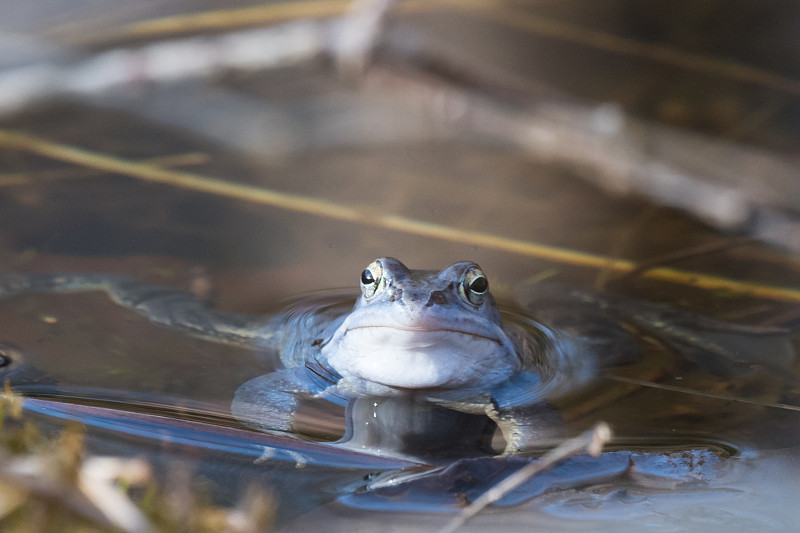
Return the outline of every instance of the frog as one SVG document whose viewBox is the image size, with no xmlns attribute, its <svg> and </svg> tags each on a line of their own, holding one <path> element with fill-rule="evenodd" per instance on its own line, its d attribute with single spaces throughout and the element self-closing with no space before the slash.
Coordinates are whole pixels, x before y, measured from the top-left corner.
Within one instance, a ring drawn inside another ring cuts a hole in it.
<svg viewBox="0 0 800 533">
<path fill-rule="evenodd" d="M 487 417 L 500 427 L 506 440 L 505 454 L 517 453 L 526 443 L 538 442 L 546 436 L 537 417 L 524 415 L 542 403 L 547 377 L 560 371 L 555 359 L 547 361 L 545 357 L 551 350 L 545 345 L 556 337 L 542 325 L 534 335 L 524 328 L 504 323 L 488 285 L 488 278 L 478 263 L 461 260 L 441 270 L 412 270 L 395 258 L 383 257 L 373 261 L 360 273 L 360 294 L 351 310 L 336 305 L 310 313 L 285 313 L 272 316 L 249 315 L 212 309 L 194 295 L 171 288 L 147 284 L 133 277 L 112 274 L 66 273 L 10 274 L 0 280 L 0 298 L 28 291 L 65 293 L 104 290 L 112 301 L 140 314 L 157 324 L 208 340 L 249 347 L 261 353 L 276 353 L 282 367 L 246 382 L 235 393 L 231 408 L 233 416 L 253 429 L 292 435 L 299 401 L 306 396 L 345 405 L 364 398 L 391 403 L 394 416 L 404 411 L 396 406 L 424 402 L 445 410 Z M 572 376 L 587 371 L 573 369 Z M 351 435 L 353 441 L 365 438 Z"/>
<path fill-rule="evenodd" d="M 667 357 L 650 357 L 655 361 L 642 365 L 646 350 L 642 342 L 661 342 L 673 352 L 713 370 L 718 377 L 750 383 L 743 375 L 760 373 L 785 374 L 794 359 L 794 348 L 783 329 L 725 323 L 687 312 L 610 295 L 589 292 L 554 283 L 519 287 L 516 292 L 525 316 L 501 315 L 483 269 L 473 261 L 459 261 L 441 270 L 412 270 L 393 257 L 374 259 L 360 274 L 360 294 L 352 308 L 333 317 L 302 328 L 310 334 L 298 338 L 296 318 L 278 330 L 291 333 L 284 344 L 300 343 L 281 351 L 284 369 L 253 379 L 238 389 L 233 404 L 233 413 L 253 427 L 263 430 L 292 427 L 286 413 L 296 413 L 298 396 L 309 395 L 349 405 L 348 433 L 340 444 L 415 457 L 422 451 L 439 445 L 435 438 L 419 441 L 419 433 L 459 435 L 460 440 L 472 438 L 479 449 L 488 450 L 492 445 L 475 434 L 462 433 L 476 415 L 490 420 L 502 436 L 501 456 L 539 453 L 566 438 L 564 412 L 557 406 L 622 367 L 634 367 L 638 378 L 657 380 L 674 361 Z M 602 402 L 614 401 L 616 392 L 606 382 Z M 412 437 L 390 438 L 397 433 L 414 436 L 415 446 L 407 442 Z M 623 380 L 618 395 L 632 390 Z M 584 398 L 580 410 L 594 404 Z"/>
<path fill-rule="evenodd" d="M 284 369 L 250 380 L 237 390 L 232 407 L 234 415 L 256 428 L 267 431 L 291 428 L 291 415 L 296 409 L 298 395 L 310 395 L 335 402 L 352 403 L 349 413 L 359 412 L 395 421 L 409 413 L 419 418 L 421 403 L 427 404 L 426 416 L 437 409 L 487 417 L 501 429 L 505 442 L 504 455 L 514 454 L 529 445 L 555 439 L 560 433 L 544 397 L 547 377 L 558 371 L 557 359 L 547 360 L 557 335 L 541 324 L 533 332 L 504 322 L 489 287 L 488 278 L 478 263 L 461 260 L 441 270 L 411 270 L 396 258 L 384 257 L 372 261 L 359 275 L 360 294 L 351 310 L 335 317 L 311 316 L 311 323 L 299 325 L 294 317 L 275 330 L 284 332 L 283 349 L 279 350 Z M 368 430 L 352 431 L 342 443 L 358 442 L 360 450 L 371 447 L 362 443 L 375 440 L 375 420 Z M 429 430 L 441 425 L 443 420 L 434 414 Z M 576 368 L 572 375 L 590 374 L 589 368 Z M 396 456 L 405 445 L 395 442 L 393 451 Z"/>
<path fill-rule="evenodd" d="M 414 435 L 439 430 L 441 438 L 473 438 L 481 450 L 489 448 L 494 427 L 502 434 L 502 457 L 548 446 L 563 437 L 563 421 L 553 402 L 596 381 L 603 369 L 639 358 L 642 353 L 631 325 L 705 352 L 729 356 L 725 343 L 740 345 L 743 336 L 773 336 L 777 332 L 701 323 L 707 331 L 717 331 L 716 337 L 697 335 L 685 323 L 697 323 L 697 318 L 665 313 L 653 306 L 635 305 L 562 287 L 527 292 L 526 307 L 535 311 L 535 319 L 505 321 L 489 288 L 489 278 L 475 261 L 459 261 L 441 270 L 412 270 L 393 257 L 381 257 L 368 264 L 359 274 L 360 293 L 351 308 L 325 304 L 309 314 L 289 311 L 268 317 L 215 310 L 194 295 L 171 288 L 150 285 L 132 277 L 106 274 L 11 274 L 0 280 L 0 298 L 26 291 L 66 292 L 105 291 L 112 301 L 141 314 L 154 323 L 212 341 L 246 346 L 262 354 L 276 354 L 281 366 L 242 384 L 234 393 L 230 412 L 244 425 L 263 432 L 295 435 L 297 411 L 304 398 L 347 407 L 349 430 L 340 444 L 372 450 L 375 442 L 390 443 L 381 453 L 415 453 L 431 444 L 423 440 L 410 447 L 407 437 L 387 439 L 386 434 L 414 428 Z M 418 407 L 424 404 L 430 416 L 422 423 Z M 454 430 L 477 421 L 473 433 Z M 382 423 L 371 423 L 380 410 Z"/>
</svg>

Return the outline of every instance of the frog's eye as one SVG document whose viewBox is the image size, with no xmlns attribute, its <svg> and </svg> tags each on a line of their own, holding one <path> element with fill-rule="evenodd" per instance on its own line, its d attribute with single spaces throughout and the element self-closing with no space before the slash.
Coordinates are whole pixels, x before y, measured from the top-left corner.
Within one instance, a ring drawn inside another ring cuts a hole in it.
<svg viewBox="0 0 800 533">
<path fill-rule="evenodd" d="M 459 286 L 459 292 L 462 298 L 466 300 L 470 304 L 478 306 L 482 304 L 488 291 L 489 286 L 487 278 L 479 268 L 473 267 L 467 270 Z"/>
<path fill-rule="evenodd" d="M 361 274 L 361 279 L 360 279 L 363 296 L 369 298 L 373 296 L 381 290 L 382 290 L 386 283 L 384 278 L 382 264 L 378 261 L 373 261 Z"/>
</svg>

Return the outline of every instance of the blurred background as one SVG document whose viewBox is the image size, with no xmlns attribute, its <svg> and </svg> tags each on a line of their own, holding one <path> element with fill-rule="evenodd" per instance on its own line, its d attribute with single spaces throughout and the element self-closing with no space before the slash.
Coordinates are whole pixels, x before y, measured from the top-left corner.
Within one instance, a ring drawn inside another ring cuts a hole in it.
<svg viewBox="0 0 800 533">
<path fill-rule="evenodd" d="M 796 169 L 799 110 L 795 32 L 800 16 L 793 2 L 604 2 L 495 1 L 443 2 L 342 1 L 284 2 L 29 2 L 9 0 L 0 19 L 0 162 L 0 263 L 6 271 L 75 268 L 85 259 L 101 269 L 172 272 L 177 281 L 199 271 L 213 273 L 222 304 L 255 308 L 305 290 L 353 285 L 360 268 L 376 256 L 395 255 L 413 267 L 434 268 L 459 258 L 478 259 L 499 283 L 509 286 L 550 269 L 584 278 L 598 275 L 598 257 L 651 263 L 681 250 L 710 246 L 719 260 L 703 265 L 686 258 L 679 267 L 779 284 L 797 271 L 787 254 L 798 249 L 800 185 Z M 631 268 L 606 262 L 606 277 Z M 753 262 L 753 242 L 767 242 Z"/>
</svg>

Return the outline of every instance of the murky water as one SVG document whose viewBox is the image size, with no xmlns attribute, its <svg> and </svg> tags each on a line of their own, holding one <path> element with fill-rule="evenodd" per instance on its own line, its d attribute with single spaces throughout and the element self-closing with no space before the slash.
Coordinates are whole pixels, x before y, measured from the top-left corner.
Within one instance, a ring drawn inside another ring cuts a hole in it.
<svg viewBox="0 0 800 533">
<path fill-rule="evenodd" d="M 348 408 L 323 402 L 300 408 L 296 435 L 270 435 L 247 429 L 230 415 L 231 394 L 247 379 L 277 366 L 274 355 L 197 340 L 152 324 L 96 294 L 24 294 L 0 303 L 8 324 L 6 352 L 13 361 L 3 372 L 19 392 L 33 398 L 26 403 L 27 411 L 47 427 L 75 419 L 88 427 L 93 452 L 144 455 L 167 471 L 179 464 L 212 481 L 215 500 L 234 503 L 243 487 L 254 482 L 272 487 L 280 504 L 278 522 L 289 529 L 345 530 L 351 527 L 376 527 L 395 513 L 415 512 L 419 526 L 432 528 L 527 461 L 519 458 L 496 459 L 489 449 L 465 446 L 484 430 L 488 419 L 413 402 L 376 398 Z M 797 336 L 773 329 L 762 331 L 699 321 L 698 317 L 640 302 L 583 292 L 570 296 L 568 289 L 537 284 L 519 289 L 538 302 L 530 310 L 506 306 L 503 320 L 536 331 L 544 325 L 591 339 L 575 357 L 596 358 L 597 378 L 590 386 L 572 392 L 567 374 L 549 376 L 557 417 L 544 416 L 541 423 L 559 425 L 559 436 L 572 437 L 599 419 L 611 423 L 617 437 L 603 456 L 571 458 L 504 497 L 493 513 L 474 522 L 474 529 L 518 527 L 523 523 L 569 530 L 635 530 L 645 522 L 652 531 L 721 530 L 734 521 L 750 529 L 782 531 L 793 518 L 787 507 L 787 488 L 797 485 L 794 466 L 800 441 L 800 408 L 794 400 Z M 332 306 L 346 311 L 353 296 L 327 293 L 306 297 L 289 306 L 293 313 L 314 313 Z M 190 355 L 189 368 L 175 367 L 174 358 Z M 410 441 L 407 433 L 412 424 L 419 435 Z M 359 428 L 366 419 L 373 425 L 368 432 Z M 764 484 L 765 475 L 777 483 Z"/>
<path fill-rule="evenodd" d="M 322 288 L 355 286 L 358 274 L 373 257 L 392 253 L 414 267 L 438 268 L 465 256 L 481 262 L 506 309 L 507 321 L 534 320 L 579 329 L 595 337 L 603 353 L 625 352 L 632 339 L 641 355 L 616 361 L 591 388 L 553 400 L 563 419 L 563 436 L 573 436 L 600 419 L 611 424 L 618 438 L 613 453 L 688 453 L 674 464 L 631 471 L 628 455 L 570 461 L 509 497 L 509 502 L 469 525 L 476 530 L 506 530 L 534 524 L 561 530 L 639 530 L 645 523 L 653 531 L 721 530 L 734 523 L 759 531 L 783 530 L 794 518 L 790 497 L 796 488 L 800 423 L 792 346 L 774 337 L 715 331 L 673 316 L 671 324 L 722 346 L 737 357 L 714 356 L 689 343 L 667 343 L 671 329 L 649 329 L 628 319 L 646 314 L 653 323 L 664 317 L 654 311 L 672 307 L 746 324 L 773 323 L 796 308 L 793 304 L 643 279 L 608 281 L 610 309 L 539 293 L 549 282 L 593 292 L 595 271 L 475 246 L 467 246 L 372 227 L 259 208 L 109 178 L 8 189 L 2 196 L 4 271 L 84 271 L 124 273 L 187 289 L 211 285 L 207 295 L 222 309 L 270 314 L 286 308 L 285 298 Z M 112 303 L 102 294 L 25 294 L 0 302 L 1 341 L 22 364 L 5 370 L 19 391 L 43 400 L 27 404 L 45 426 L 74 418 L 87 425 L 92 449 L 99 453 L 143 454 L 166 471 L 180 463 L 211 482 L 214 498 L 232 503 L 250 482 L 270 487 L 279 502 L 277 524 L 290 530 L 347 530 L 392 525 L 398 530 L 440 527 L 460 506 L 499 480 L 516 462 L 462 463 L 451 457 L 452 469 L 384 488 L 369 483 L 411 465 L 388 454 L 358 453 L 330 445 L 347 431 L 344 406 L 307 404 L 298 415 L 303 441 L 267 436 L 246 429 L 230 416 L 230 402 L 237 387 L 275 367 L 256 351 L 201 341 L 160 327 Z M 467 156 L 484 168 L 497 165 L 511 173 L 505 189 L 493 189 L 496 203 L 524 194 L 539 217 L 512 230 L 520 236 L 546 234 L 550 242 L 596 251 L 609 247 L 632 213 L 646 213 L 652 207 L 607 197 L 542 166 L 538 179 L 514 175 L 531 163 L 505 150 L 447 144 L 448 158 L 425 147 L 407 147 L 408 160 L 390 168 L 390 172 L 433 172 Z M 687 262 L 686 267 L 790 286 L 797 268 L 793 258 L 749 243 Z M 673 212 L 654 212 L 628 239 L 630 256 L 648 257 L 695 240 L 717 238 L 707 228 Z M 462 213 L 468 227 L 501 233 L 489 215 L 475 223 L 475 212 L 452 204 L 446 182 L 401 198 L 388 189 L 374 204 L 374 209 L 418 209 L 415 198 L 448 197 L 448 203 L 434 202 L 430 216 L 446 220 Z M 321 155 L 318 163 L 303 163 L 309 173 L 331 168 L 331 160 L 360 173 L 387 154 L 378 150 L 375 154 Z M 351 304 L 353 289 L 343 293 L 312 295 L 294 306 L 311 310 L 317 302 Z M 459 183 L 472 178 L 480 191 L 481 171 L 465 167 Z M 654 308 L 619 302 L 617 294 L 635 301 L 655 301 Z M 678 240 L 672 230 L 676 225 L 686 232 Z M 693 455 L 710 452 L 713 461 Z M 566 210 L 563 202 L 580 204 Z M 361 185 L 350 184 L 353 196 Z"/>
<path fill-rule="evenodd" d="M 573 459 L 520 489 L 496 509 L 468 525 L 476 530 L 509 530 L 532 526 L 569 531 L 640 531 L 715 531 L 742 524 L 745 530 L 780 531 L 793 523 L 800 440 L 795 337 L 715 330 L 679 313 L 683 310 L 742 324 L 792 324 L 793 303 L 642 278 L 626 280 L 609 273 L 604 306 L 541 294 L 540 288 L 553 283 L 594 293 L 598 278 L 594 269 L 374 227 L 241 204 L 108 177 L 7 189 L 0 196 L 4 271 L 89 271 L 133 274 L 153 282 L 199 291 L 222 309 L 269 314 L 287 308 L 286 298 L 312 294 L 295 306 L 308 310 L 317 302 L 350 304 L 360 270 L 374 257 L 392 253 L 413 267 L 440 268 L 455 259 L 470 258 L 481 262 L 505 308 L 506 319 L 523 323 L 530 319 L 583 331 L 614 363 L 591 388 L 553 400 L 568 438 L 599 420 L 607 421 L 618 435 L 608 454 L 597 460 Z M 395 486 L 379 484 L 387 475 L 418 466 L 387 454 L 360 453 L 330 444 L 348 431 L 343 405 L 305 405 L 298 415 L 301 440 L 270 436 L 248 430 L 229 415 L 233 394 L 243 383 L 273 369 L 275 362 L 255 351 L 203 341 L 156 326 L 98 294 L 24 294 L 0 302 L 1 341 L 20 364 L 4 370 L 20 392 L 40 399 L 27 405 L 44 426 L 71 418 L 85 423 L 95 452 L 146 456 L 166 472 L 179 463 L 209 482 L 214 499 L 232 503 L 251 482 L 270 487 L 278 502 L 277 522 L 287 530 L 332 531 L 391 526 L 398 530 L 439 528 L 465 503 L 496 482 L 518 463 L 508 460 L 468 463 L 455 459 L 424 461 L 453 466 Z M 522 210 L 522 197 L 537 216 L 509 230 L 521 238 L 543 235 L 553 244 L 599 252 L 615 245 L 620 231 L 627 231 L 626 255 L 644 258 L 680 248 L 691 242 L 725 238 L 680 214 L 606 196 L 543 166 L 534 181 L 523 170 L 532 164 L 512 151 L 447 143 L 434 154 L 429 147 L 406 146 L 406 160 L 386 169 L 390 173 L 440 172 L 465 156 L 482 168 L 505 168 L 507 185 L 491 189 L 491 201 Z M 685 268 L 791 287 L 798 273 L 794 257 L 750 243 L 685 261 Z M 444 180 L 399 197 L 390 184 L 371 207 L 381 210 L 421 209 L 415 199 L 438 197 L 424 214 L 443 221 L 463 217 L 465 228 L 502 233 L 503 223 L 451 202 L 452 187 Z M 320 154 L 317 161 L 301 163 L 299 172 L 348 172 L 363 173 L 388 154 L 380 149 L 370 154 Z M 458 180 L 465 191 L 464 202 L 487 199 L 481 170 L 465 166 Z M 731 358 L 683 341 L 668 342 L 675 328 L 722 347 Z M 356 198 L 362 184 L 349 182 L 346 197 Z M 668 453 L 680 454 L 665 465 L 649 464 Z M 315 294 L 313 290 L 349 286 L 347 292 Z M 639 356 L 621 357 L 632 341 Z M 643 218 L 635 231 L 628 221 L 637 213 Z M 643 454 L 632 471 L 630 452 Z"/>
<path fill-rule="evenodd" d="M 600 458 L 575 457 L 534 478 L 467 525 L 466 531 L 792 531 L 800 479 L 800 376 L 798 325 L 800 258 L 795 253 L 721 232 L 689 215 L 633 196 L 611 196 L 584 181 L 585 169 L 555 163 L 503 138 L 441 125 L 414 101 L 345 84 L 323 64 L 314 62 L 262 72 L 235 73 L 178 85 L 139 86 L 93 97 L 45 101 L 2 117 L 2 130 L 27 135 L 25 142 L 0 142 L 0 272 L 96 272 L 125 274 L 195 293 L 218 309 L 247 313 L 314 312 L 322 305 L 351 306 L 361 270 L 375 257 L 396 256 L 412 268 L 437 269 L 466 258 L 484 267 L 507 321 L 528 329 L 554 328 L 582 341 L 573 361 L 591 355 L 597 379 L 575 391 L 569 370 L 546 376 L 553 393 L 541 422 L 568 439 L 601 420 L 611 424 L 616 438 Z M 0 371 L 27 400 L 26 411 L 44 429 L 75 420 L 86 426 L 91 452 L 148 457 L 165 477 L 184 467 L 215 503 L 234 504 L 251 483 L 269 488 L 277 503 L 277 527 L 289 531 L 432 531 L 529 458 L 492 458 L 504 444 L 485 419 L 424 405 L 375 399 L 348 406 L 321 401 L 305 401 L 296 415 L 295 435 L 273 435 L 251 430 L 231 415 L 231 401 L 239 386 L 278 367 L 273 353 L 200 340 L 159 326 L 97 294 L 23 294 L 0 300 L 0 349 L 13 361 Z M 466 13 L 403 14 L 393 36 L 408 55 L 408 34 L 433 51 L 424 74 L 480 91 L 483 68 L 498 82 L 498 101 L 517 109 L 517 83 L 546 80 L 584 98 L 619 101 L 632 113 L 779 150 L 793 150 L 795 99 L 756 76 L 744 89 L 722 69 L 682 71 L 680 53 L 665 67 L 640 50 L 631 55 L 585 45 L 579 31 L 551 40 L 516 29 L 502 42 L 493 22 Z M 69 13 L 28 26 L 37 38 L 107 47 L 143 38 L 112 32 L 94 40 Z M 604 12 L 572 7 L 574 23 L 612 25 L 608 13 L 627 13 L 622 35 L 666 19 L 665 34 L 686 38 L 685 18 L 660 16 L 633 24 L 633 8 Z M 115 12 L 108 1 L 110 28 L 123 30 L 136 11 Z M 421 427 L 412 446 L 393 438 L 414 423 Z M 737 32 L 732 57 L 750 59 Z M 435 67 L 446 57 L 460 58 L 455 69 Z M 689 19 L 699 26 L 711 10 L 697 10 Z M 380 422 L 380 431 L 357 426 L 365 420 Z M 538 87 L 534 93 L 552 96 L 556 89 Z"/>
</svg>

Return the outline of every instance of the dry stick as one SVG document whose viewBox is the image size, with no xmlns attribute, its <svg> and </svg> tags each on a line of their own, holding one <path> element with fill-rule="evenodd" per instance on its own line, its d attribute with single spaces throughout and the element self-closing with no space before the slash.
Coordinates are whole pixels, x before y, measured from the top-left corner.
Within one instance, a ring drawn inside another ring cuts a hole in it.
<svg viewBox="0 0 800 533">
<path fill-rule="evenodd" d="M 753 399 L 738 397 L 695 390 L 688 388 L 660 383 L 656 383 L 623 376 L 610 375 L 607 379 L 624 383 L 634 384 L 638 386 L 662 390 L 695 396 L 722 400 L 728 402 L 734 402 L 793 411 L 800 411 L 800 406 L 784 403 L 771 402 Z"/>
<path fill-rule="evenodd" d="M 599 455 L 603 447 L 611 438 L 611 429 L 606 423 L 601 422 L 577 437 L 565 441 L 550 451 L 535 462 L 530 463 L 504 479 L 496 485 L 488 490 L 474 502 L 464 509 L 437 533 L 453 533 L 488 506 L 501 498 L 537 474 L 552 467 L 560 461 L 564 459 L 584 452 L 594 456 Z"/>
<path fill-rule="evenodd" d="M 663 210 L 662 206 L 653 204 L 644 208 L 640 214 L 633 219 L 628 227 L 621 229 L 618 236 L 611 245 L 609 249 L 609 256 L 624 256 L 626 252 L 630 250 L 635 239 L 640 233 L 653 220 L 654 216 Z M 612 269 L 604 268 L 598 271 L 593 284 L 594 289 L 601 292 L 606 290 L 608 284 L 614 281 L 615 277 L 624 277 Z"/>
<path fill-rule="evenodd" d="M 364 69 L 387 16 L 397 0 L 357 0 L 347 4 L 339 2 L 309 2 L 299 11 L 286 4 L 267 6 L 267 11 L 276 17 L 286 13 L 305 14 L 311 18 L 297 18 L 279 25 L 211 35 L 206 34 L 148 43 L 130 48 L 112 48 L 70 64 L 42 62 L 11 69 L 0 69 L 0 115 L 14 113 L 37 102 L 65 95 L 91 96 L 108 92 L 116 88 L 147 82 L 161 84 L 184 80 L 207 79 L 227 71 L 260 71 L 304 63 L 324 54 L 335 57 L 341 67 L 357 74 Z M 345 16 L 322 21 L 310 16 L 318 11 L 325 15 L 335 13 L 346 5 L 351 7 Z M 199 14 L 193 22 L 201 24 L 215 21 L 214 12 Z M 170 28 L 176 21 L 164 20 L 164 26 Z M 242 25 L 248 22 L 235 17 Z"/>
<path fill-rule="evenodd" d="M 800 95 L 800 82 L 773 72 L 730 60 L 682 52 L 667 46 L 630 39 L 564 22 L 539 16 L 534 12 L 526 12 L 499 0 L 452 0 L 445 2 L 406 0 L 397 7 L 403 13 L 449 10 L 461 14 L 469 14 L 546 38 L 570 43 L 623 56 L 642 58 L 646 60 L 674 66 L 682 69 L 710 73 L 725 78 L 749 83 L 794 96 Z M 352 4 L 349 0 L 309 0 L 302 2 L 288 1 L 250 7 L 214 10 L 176 15 L 141 21 L 102 32 L 98 28 L 91 31 L 75 31 L 74 35 L 58 36 L 62 40 L 70 37 L 74 45 L 100 45 L 105 41 L 150 38 L 163 38 L 186 33 L 215 31 L 259 25 L 274 24 L 288 20 L 324 18 L 342 16 Z"/>
<path fill-rule="evenodd" d="M 610 106 L 586 106 L 539 99 L 534 106 L 510 112 L 464 90 L 434 79 L 406 74 L 402 76 L 373 68 L 364 81 L 384 99 L 390 95 L 413 100 L 429 116 L 450 127 L 507 142 L 550 164 L 566 165 L 596 184 L 616 194 L 636 192 L 662 206 L 682 209 L 724 230 L 748 230 L 784 246 L 800 246 L 794 227 L 798 222 L 790 213 L 800 207 L 796 166 L 786 159 L 757 148 L 725 142 L 705 136 L 635 119 Z M 445 55 L 440 58 L 443 65 L 464 63 L 456 56 Z M 485 78 L 476 73 L 472 78 L 485 85 Z M 699 153 L 714 154 L 703 158 L 697 157 Z"/>
<path fill-rule="evenodd" d="M 685 260 L 692 259 L 706 255 L 714 254 L 737 247 L 758 242 L 756 238 L 745 237 L 717 242 L 712 242 L 678 250 L 638 264 L 634 269 L 607 280 L 606 284 L 616 284 L 626 282 L 639 277 L 646 271 L 666 265 Z"/>
<path fill-rule="evenodd" d="M 67 179 L 79 179 L 100 176 L 104 174 L 100 169 L 80 168 L 78 169 L 59 169 L 46 171 L 30 172 L 0 173 L 0 188 L 27 185 L 44 181 L 51 181 Z M 172 168 L 206 163 L 210 159 L 207 154 L 199 152 L 192 152 L 188 153 L 144 159 L 140 162 L 159 168 Z"/>
<path fill-rule="evenodd" d="M 482 19 L 491 19 L 506 26 L 522 30 L 548 38 L 572 43 L 599 50 L 603 50 L 621 56 L 635 57 L 684 69 L 713 75 L 728 79 L 752 84 L 793 96 L 800 95 L 800 81 L 766 70 L 746 64 L 723 60 L 718 58 L 684 52 L 665 45 L 635 40 L 553 19 L 541 17 L 534 13 L 508 7 L 500 10 L 494 0 L 453 0 L 451 3 L 464 13 L 474 12 Z"/>
<path fill-rule="evenodd" d="M 800 195 L 794 165 L 760 150 L 713 142 L 708 139 L 640 123 L 604 106 L 593 109 L 551 102 L 528 113 L 499 113 L 490 109 L 473 110 L 478 104 L 463 91 L 453 91 L 445 106 L 451 113 L 473 115 L 473 123 L 461 125 L 474 133 L 511 141 L 537 156 L 588 171 L 595 182 L 615 192 L 637 191 L 658 203 L 687 210 L 724 229 L 746 229 L 756 218 L 759 224 L 750 231 L 783 246 L 798 247 L 795 213 Z M 349 4 L 333 0 L 272 4 L 263 10 L 210 12 L 146 22 L 137 31 L 165 32 L 212 26 L 218 29 L 229 24 L 249 24 L 258 20 L 280 21 L 288 17 L 309 17 L 267 28 L 175 39 L 136 47 L 107 50 L 73 64 L 36 64 L 0 72 L 0 114 L 14 112 L 40 100 L 64 94 L 91 96 L 134 82 L 170 83 L 183 79 L 209 78 L 221 72 L 261 70 L 302 63 L 324 54 L 355 65 L 367 60 L 376 32 L 395 0 L 358 0 L 355 14 L 321 21 L 319 16 L 341 14 Z M 665 46 L 652 46 L 520 12 L 496 0 L 463 0 L 440 3 L 416 0 L 397 6 L 399 11 L 430 9 L 423 6 L 446 6 L 542 36 L 561 39 L 623 55 L 630 55 L 749 82 L 794 94 L 800 93 L 800 83 L 745 65 L 734 65 L 711 58 L 681 54 Z M 433 119 L 441 118 L 442 98 L 436 97 Z"/>
</svg>

